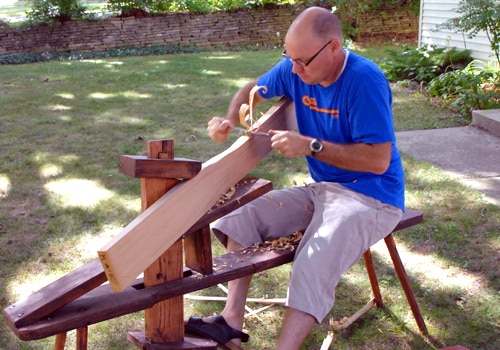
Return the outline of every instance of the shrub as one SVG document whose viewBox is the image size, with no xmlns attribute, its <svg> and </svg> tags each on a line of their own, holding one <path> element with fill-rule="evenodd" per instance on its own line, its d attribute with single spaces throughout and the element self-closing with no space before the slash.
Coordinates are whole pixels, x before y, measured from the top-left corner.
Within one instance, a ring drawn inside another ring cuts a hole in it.
<svg viewBox="0 0 500 350">
<path fill-rule="evenodd" d="M 31 22 L 49 22 L 54 20 L 62 22 L 71 20 L 72 19 L 80 19 L 84 17 L 86 8 L 80 4 L 78 0 L 28 0 L 30 5 L 31 11 L 27 11 L 27 16 Z"/>
<path fill-rule="evenodd" d="M 470 54 L 470 50 L 461 50 L 454 48 L 447 48 L 426 47 L 426 48 L 406 49 L 402 52 L 395 50 L 389 50 L 387 58 L 383 59 L 379 62 L 381 68 L 388 79 L 392 81 L 409 80 L 413 80 L 420 83 L 427 83 L 444 72 L 451 71 L 463 68 L 472 61 Z"/>
<path fill-rule="evenodd" d="M 491 62 L 488 65 L 480 61 L 473 61 L 464 69 L 445 73 L 437 77 L 430 82 L 428 86 L 428 92 L 433 96 L 439 97 L 443 99 L 455 110 L 464 117 L 470 117 L 474 109 L 491 109 L 500 107 L 500 69 Z"/>
<path fill-rule="evenodd" d="M 108 0 L 108 8 L 113 11 L 121 12 L 122 15 L 135 14 L 139 12 L 143 12 L 149 14 L 156 14 L 170 12 L 177 12 L 184 11 L 192 13 L 207 13 L 217 11 L 228 11 L 258 6 L 264 6 L 272 4 L 278 4 L 295 3 L 291 0 L 257 0 L 253 1 L 237 0 Z"/>
</svg>

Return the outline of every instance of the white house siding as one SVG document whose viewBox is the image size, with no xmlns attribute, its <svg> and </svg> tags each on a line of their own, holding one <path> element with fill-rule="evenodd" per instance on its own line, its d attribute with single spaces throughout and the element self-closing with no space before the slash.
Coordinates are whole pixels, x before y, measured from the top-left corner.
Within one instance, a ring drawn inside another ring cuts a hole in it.
<svg viewBox="0 0 500 350">
<path fill-rule="evenodd" d="M 449 19 L 458 17 L 460 15 L 453 10 L 459 7 L 460 0 L 421 0 L 420 11 L 419 36 L 419 46 L 434 45 L 440 47 L 455 47 L 461 49 L 468 49 L 472 51 L 471 55 L 474 59 L 478 59 L 484 61 L 489 61 L 494 59 L 493 52 L 490 46 L 490 43 L 487 38 L 486 33 L 481 32 L 472 39 L 468 38 L 466 34 L 458 33 L 442 29 L 436 30 L 437 26 L 443 23 Z"/>
</svg>

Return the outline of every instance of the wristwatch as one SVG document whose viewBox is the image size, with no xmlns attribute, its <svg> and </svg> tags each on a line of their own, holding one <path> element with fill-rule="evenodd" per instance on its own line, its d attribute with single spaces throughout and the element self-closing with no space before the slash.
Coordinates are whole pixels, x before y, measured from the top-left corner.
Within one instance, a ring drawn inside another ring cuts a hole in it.
<svg viewBox="0 0 500 350">
<path fill-rule="evenodd" d="M 310 142 L 309 146 L 310 152 L 311 150 L 311 155 L 312 157 L 316 157 L 318 153 L 322 151 L 323 147 L 323 144 L 321 140 L 319 139 L 314 139 Z"/>
</svg>

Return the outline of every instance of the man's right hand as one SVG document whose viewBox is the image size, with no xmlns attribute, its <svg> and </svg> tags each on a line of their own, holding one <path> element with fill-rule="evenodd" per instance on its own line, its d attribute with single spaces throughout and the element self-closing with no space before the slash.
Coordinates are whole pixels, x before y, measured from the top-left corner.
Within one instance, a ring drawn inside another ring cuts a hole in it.
<svg viewBox="0 0 500 350">
<path fill-rule="evenodd" d="M 219 117 L 213 117 L 208 123 L 207 129 L 209 137 L 215 142 L 220 143 L 225 142 L 228 138 L 229 134 L 232 130 L 232 126 L 231 122 L 227 119 Z"/>
</svg>

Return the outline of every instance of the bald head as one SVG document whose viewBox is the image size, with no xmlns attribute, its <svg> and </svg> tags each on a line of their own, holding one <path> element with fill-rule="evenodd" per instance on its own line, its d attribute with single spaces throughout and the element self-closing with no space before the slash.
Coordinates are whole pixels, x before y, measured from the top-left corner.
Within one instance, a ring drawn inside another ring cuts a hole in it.
<svg viewBox="0 0 500 350">
<path fill-rule="evenodd" d="M 341 43 L 343 39 L 340 21 L 336 15 L 324 8 L 318 7 L 310 7 L 305 10 L 294 20 L 289 29 L 287 35 L 293 36 L 306 34 L 321 40 L 326 39 L 331 39 L 333 38 L 337 40 Z"/>
</svg>

